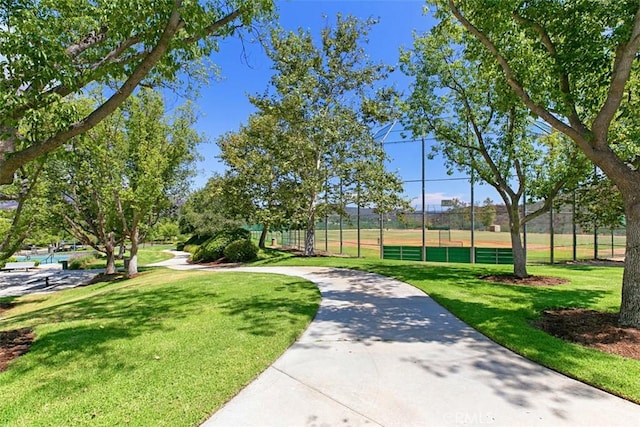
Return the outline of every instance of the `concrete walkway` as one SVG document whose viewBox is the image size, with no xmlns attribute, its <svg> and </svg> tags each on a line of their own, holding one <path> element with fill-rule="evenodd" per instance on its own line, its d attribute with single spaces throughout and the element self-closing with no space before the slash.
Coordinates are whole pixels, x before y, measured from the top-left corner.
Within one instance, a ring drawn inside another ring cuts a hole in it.
<svg viewBox="0 0 640 427">
<path fill-rule="evenodd" d="M 293 267 L 242 267 L 233 271 L 268 272 L 302 277 L 315 283 L 323 294 L 319 313 L 304 334 L 277 361 L 208 420 L 203 426 L 361 426 L 532 425 L 610 426 L 615 425 L 640 426 L 640 406 L 603 392 L 533 363 L 497 345 L 456 318 L 419 290 L 405 283 L 373 274 L 340 269 Z M 163 264 L 178 269 L 191 269 L 199 267 L 185 264 L 185 259 L 176 258 Z"/>
</svg>

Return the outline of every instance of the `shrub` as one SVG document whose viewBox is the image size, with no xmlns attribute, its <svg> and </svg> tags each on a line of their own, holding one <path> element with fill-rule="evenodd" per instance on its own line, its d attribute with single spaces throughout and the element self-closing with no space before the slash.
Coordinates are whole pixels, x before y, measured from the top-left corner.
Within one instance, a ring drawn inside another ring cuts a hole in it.
<svg viewBox="0 0 640 427">
<path fill-rule="evenodd" d="M 86 268 L 89 263 L 95 259 L 94 254 L 86 254 L 84 255 L 77 255 L 71 256 L 68 260 L 68 269 L 73 270 L 77 270 Z"/>
<path fill-rule="evenodd" d="M 228 237 L 230 243 L 237 240 L 251 240 L 251 232 L 243 228 L 233 228 L 235 229 L 221 231 L 221 232 L 216 234 L 216 237 L 223 236 Z"/>
<path fill-rule="evenodd" d="M 202 244 L 206 241 L 213 237 L 212 235 L 194 235 L 184 242 L 181 242 L 177 244 L 176 249 L 180 251 L 184 250 L 187 251 L 186 247 L 191 245 L 198 246 Z"/>
<path fill-rule="evenodd" d="M 251 261 L 257 258 L 258 251 L 260 250 L 258 248 L 252 241 L 245 239 L 234 241 L 227 245 L 224 251 L 224 256 L 231 262 L 244 262 Z"/>
<path fill-rule="evenodd" d="M 192 244 L 188 244 L 183 247 L 183 249 L 178 249 L 181 250 L 191 253 L 193 255 L 200 246 L 198 245 Z"/>
<path fill-rule="evenodd" d="M 235 228 L 228 230 L 224 230 L 216 234 L 201 244 L 192 254 L 192 262 L 208 262 L 217 260 L 226 255 L 224 253 L 226 246 L 235 241 L 242 240 L 249 240 L 251 236 L 250 231 L 240 228 Z"/>
<path fill-rule="evenodd" d="M 219 237 L 214 237 L 208 240 L 198 247 L 198 248 L 193 254 L 191 259 L 195 262 L 205 262 L 214 261 L 224 256 L 224 249 L 230 242 L 229 238 L 225 236 L 217 236 Z"/>
</svg>

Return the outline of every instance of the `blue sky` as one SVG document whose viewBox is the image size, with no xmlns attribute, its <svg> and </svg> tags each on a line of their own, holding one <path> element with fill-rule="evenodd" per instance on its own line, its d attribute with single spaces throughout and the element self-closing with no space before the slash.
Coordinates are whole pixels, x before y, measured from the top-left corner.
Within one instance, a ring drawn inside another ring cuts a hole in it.
<svg viewBox="0 0 640 427">
<path fill-rule="evenodd" d="M 267 88 L 272 71 L 270 62 L 258 44 L 242 43 L 236 38 L 223 41 L 220 45 L 220 51 L 210 58 L 220 69 L 221 80 L 212 82 L 201 90 L 201 97 L 197 100 L 200 116 L 196 128 L 207 136 L 210 142 L 201 146 L 200 151 L 204 159 L 198 166 L 198 175 L 194 183 L 195 188 L 201 187 L 214 172 L 221 172 L 225 169 L 216 157 L 218 153 L 214 142 L 217 137 L 225 132 L 237 130 L 255 110 L 248 100 L 248 94 L 263 93 Z M 327 21 L 339 13 L 352 15 L 362 19 L 371 17 L 379 19 L 379 23 L 373 27 L 369 36 L 370 43 L 365 47 L 371 59 L 393 65 L 397 64 L 400 47 L 411 48 L 413 41 L 413 31 L 420 33 L 428 30 L 434 23 L 433 19 L 423 14 L 424 0 L 290 0 L 277 2 L 281 25 L 286 29 L 309 28 L 315 35 L 326 25 Z M 426 189 L 427 205 L 439 205 L 441 199 L 457 198 L 468 202 L 470 198 L 470 183 L 461 175 L 447 176 L 441 158 L 426 161 Z M 389 169 L 398 171 L 404 181 L 419 181 L 421 177 L 421 144 L 417 142 L 386 144 L 387 152 L 391 158 Z M 394 72 L 388 82 L 401 91 L 408 91 L 411 81 L 399 71 Z M 405 196 L 421 204 L 421 182 L 407 182 L 405 186 Z M 498 197 L 489 186 L 476 186 L 476 203 L 480 203 L 488 196 L 498 203 Z M 399 130 L 395 128 L 386 139 L 390 142 L 399 142 L 401 138 Z M 441 181 L 450 178 L 455 180 Z"/>
</svg>

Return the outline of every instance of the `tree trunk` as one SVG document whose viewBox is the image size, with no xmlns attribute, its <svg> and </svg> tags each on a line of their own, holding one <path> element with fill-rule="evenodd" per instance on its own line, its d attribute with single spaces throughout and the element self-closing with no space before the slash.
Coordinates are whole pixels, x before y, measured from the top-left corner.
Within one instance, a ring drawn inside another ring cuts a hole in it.
<svg viewBox="0 0 640 427">
<path fill-rule="evenodd" d="M 314 248 L 315 238 L 315 208 L 309 212 L 310 214 L 307 223 L 307 228 L 305 236 L 304 252 L 304 256 L 314 256 L 315 254 Z"/>
<path fill-rule="evenodd" d="M 265 249 L 266 245 L 265 245 L 267 233 L 269 227 L 267 223 L 266 222 L 263 226 L 263 228 L 260 237 L 258 246 L 262 249 Z"/>
<path fill-rule="evenodd" d="M 307 225 L 307 229 L 305 235 L 304 256 L 315 256 L 314 242 L 315 244 L 315 224 L 316 202 L 316 196 L 315 194 L 311 200 L 310 207 L 308 213 Z"/>
<path fill-rule="evenodd" d="M 107 262 L 105 272 L 106 275 L 116 274 L 115 257 L 115 243 L 113 233 L 109 233 L 107 241 L 104 246 L 107 259 Z"/>
<path fill-rule="evenodd" d="M 129 264 L 127 272 L 127 277 L 132 277 L 138 274 L 138 262 L 137 258 L 138 248 L 139 231 L 137 226 L 134 226 L 131 233 L 130 237 L 131 243 L 130 255 Z"/>
<path fill-rule="evenodd" d="M 640 204 L 635 204 L 627 205 L 625 202 L 626 224 L 626 244 L 625 265 L 623 277 L 622 292 L 622 296 L 619 320 L 620 325 L 640 328 Z"/>
<path fill-rule="evenodd" d="M 509 217 L 511 242 L 513 259 L 513 272 L 515 277 L 520 278 L 524 278 L 528 277 L 525 252 L 523 246 L 520 233 L 520 216 L 518 204 L 507 204 L 507 210 Z"/>
<path fill-rule="evenodd" d="M 513 228 L 510 233 L 511 235 L 511 239 L 513 259 L 514 275 L 518 278 L 524 278 L 528 277 L 526 257 L 519 230 L 518 229 L 515 233 Z"/>
<path fill-rule="evenodd" d="M 115 252 L 113 248 L 106 248 L 105 246 L 105 252 L 107 257 L 107 261 L 106 265 L 105 274 L 109 275 L 116 274 L 115 257 Z"/>
<path fill-rule="evenodd" d="M 315 253 L 314 249 L 315 237 L 315 233 L 313 221 L 309 221 L 307 227 L 305 237 L 304 256 L 313 256 Z"/>
</svg>

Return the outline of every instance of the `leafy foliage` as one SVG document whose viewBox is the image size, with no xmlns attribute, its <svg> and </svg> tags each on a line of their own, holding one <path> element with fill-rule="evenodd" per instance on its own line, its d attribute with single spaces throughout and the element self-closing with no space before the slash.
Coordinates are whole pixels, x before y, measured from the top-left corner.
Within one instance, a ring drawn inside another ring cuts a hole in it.
<svg viewBox="0 0 640 427">
<path fill-rule="evenodd" d="M 259 251 L 258 247 L 252 242 L 250 240 L 242 239 L 230 243 L 224 250 L 224 255 L 227 260 L 231 262 L 247 262 L 256 259 Z"/>
<path fill-rule="evenodd" d="M 637 108 L 638 78 L 637 58 L 640 47 L 640 5 L 633 1 L 573 1 L 547 0 L 530 2 L 469 0 L 435 1 L 436 15 L 444 22 L 458 21 L 465 30 L 461 42 L 483 66 L 497 68 L 505 78 L 509 93 L 515 96 L 534 114 L 571 139 L 575 146 L 607 175 L 622 195 L 627 225 L 627 241 L 620 321 L 622 325 L 640 327 L 640 270 L 636 267 L 640 262 L 640 179 L 638 172 L 638 143 L 631 136 L 638 134 Z"/>
<path fill-rule="evenodd" d="M 314 226 L 319 215 L 342 211 L 347 203 L 357 202 L 362 206 L 375 206 L 383 213 L 402 203 L 396 195 L 401 192 L 401 182 L 397 175 L 384 170 L 385 152 L 371 136 L 372 126 L 393 119 L 393 112 L 389 106 L 394 92 L 387 89 L 375 91 L 373 87 L 388 76 L 389 67 L 370 61 L 362 47 L 373 20 L 362 22 L 354 18 L 338 15 L 334 26 L 322 30 L 319 39 L 303 29 L 288 32 L 277 28 L 271 32 L 267 52 L 273 63 L 274 74 L 269 92 L 250 98 L 259 111 L 239 131 L 225 135 L 218 140 L 222 158 L 229 168 L 229 178 L 236 192 L 233 198 L 244 217 L 261 224 L 266 231 L 271 227 L 302 225 L 306 228 L 305 254 L 313 254 Z"/>
<path fill-rule="evenodd" d="M 163 213 L 172 208 L 178 195 L 186 191 L 190 174 L 190 164 L 196 158 L 195 147 L 200 141 L 200 136 L 190 128 L 194 121 L 193 113 L 189 105 L 177 110 L 175 116 L 170 119 L 165 116 L 163 101 L 159 94 L 149 90 L 142 90 L 139 95 L 134 96 L 119 110 L 89 132 L 73 140 L 66 151 L 57 153 L 47 167 L 47 178 L 51 184 L 50 199 L 55 202 L 53 210 L 80 242 L 108 255 L 107 272 L 112 274 L 116 269 L 113 261 L 115 248 L 127 239 L 131 245 L 131 258 L 129 274 L 137 273 L 137 245 Z"/>
<path fill-rule="evenodd" d="M 585 231 L 594 231 L 594 227 L 612 230 L 622 227 L 625 223 L 624 209 L 621 194 L 609 179 L 598 174 L 594 174 L 591 179 L 584 183 L 576 189 L 576 202 L 579 209 L 576 210 L 575 220 Z"/>
<path fill-rule="evenodd" d="M 21 167 L 60 147 L 72 138 L 91 129 L 122 105 L 138 86 L 181 85 L 180 76 L 198 78 L 202 74 L 196 64 L 218 48 L 218 40 L 234 35 L 240 26 L 249 26 L 254 21 L 270 17 L 275 4 L 269 0 L 211 0 L 194 2 L 158 1 L 152 3 L 123 0 L 96 2 L 68 0 L 39 2 L 26 0 L 5 3 L 0 14 L 0 68 L 2 72 L 0 79 L 0 184 L 10 184 Z M 94 108 L 79 115 L 70 99 L 96 84 L 112 86 L 109 98 Z M 46 132 L 23 134 L 21 128 L 37 122 Z"/>
<path fill-rule="evenodd" d="M 184 242 L 180 242 L 177 246 L 177 250 L 181 251 L 183 250 L 192 253 L 194 251 L 189 248 L 196 248 L 203 243 L 212 237 L 211 235 L 192 235 L 188 240 Z"/>
<path fill-rule="evenodd" d="M 211 236 L 226 229 L 241 226 L 244 222 L 238 212 L 239 202 L 233 198 L 243 189 L 235 187 L 231 181 L 227 178 L 216 174 L 208 180 L 204 187 L 190 194 L 186 201 L 180 208 L 179 221 L 181 233 L 202 236 Z"/>
<path fill-rule="evenodd" d="M 248 230 L 241 228 L 232 228 L 234 229 L 224 230 L 216 234 L 204 242 L 193 252 L 192 261 L 197 262 L 206 262 L 215 261 L 225 256 L 225 250 L 229 244 L 235 241 L 242 240 L 248 240 L 251 238 L 251 234 Z"/>
</svg>

